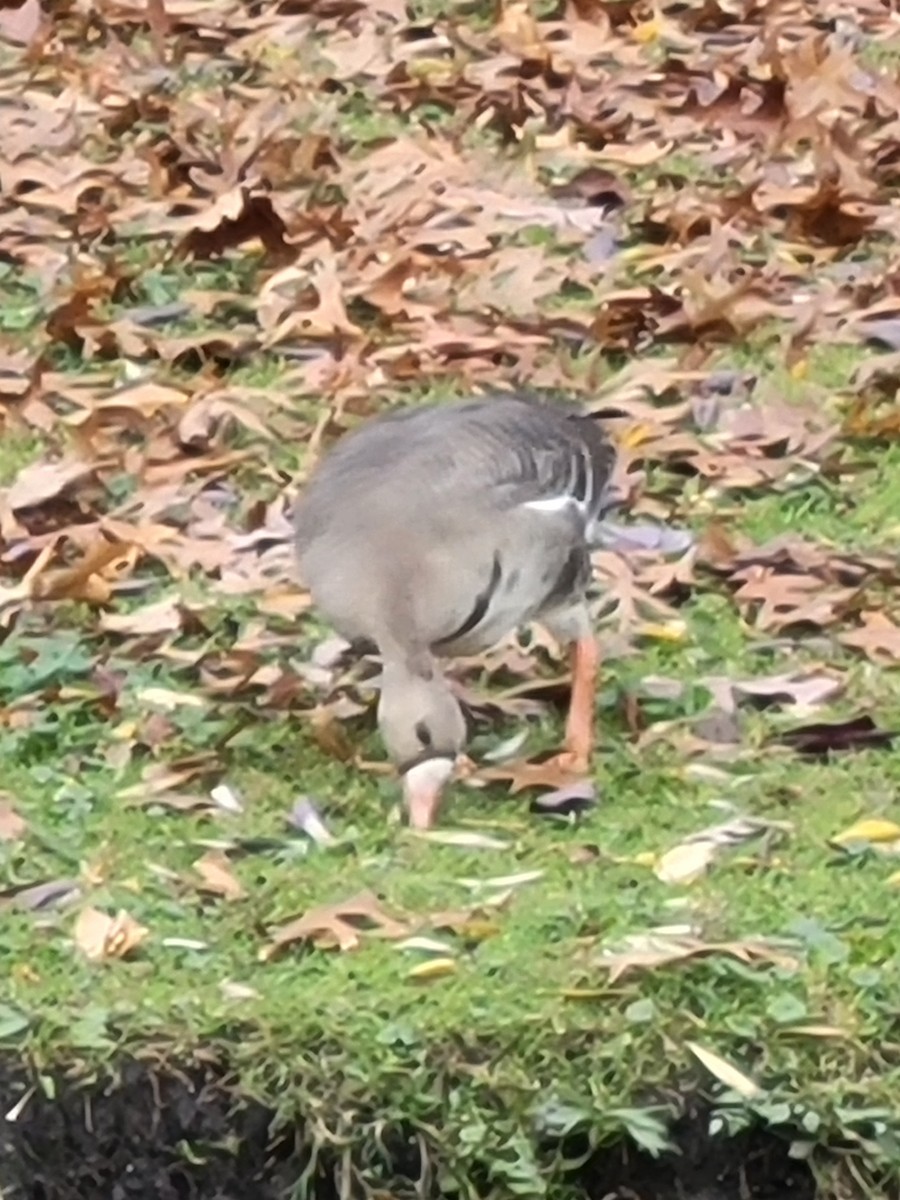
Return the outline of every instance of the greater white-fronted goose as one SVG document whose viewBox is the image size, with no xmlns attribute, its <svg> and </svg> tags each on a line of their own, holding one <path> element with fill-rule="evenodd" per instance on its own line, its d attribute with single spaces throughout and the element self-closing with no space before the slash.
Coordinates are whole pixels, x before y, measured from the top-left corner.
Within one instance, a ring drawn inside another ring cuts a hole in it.
<svg viewBox="0 0 900 1200">
<path fill-rule="evenodd" d="M 466 727 L 462 710 L 440 669 L 437 659 L 482 652 L 525 623 L 538 620 L 558 640 L 571 646 L 573 683 L 562 760 L 575 772 L 587 771 L 593 744 L 594 693 L 600 658 L 584 597 L 591 571 L 588 552 L 599 536 L 598 523 L 609 503 L 615 452 L 597 421 L 573 406 L 502 395 L 433 407 L 413 408 L 376 417 L 340 438 L 313 470 L 294 512 L 301 576 L 319 610 L 345 638 L 375 642 L 383 663 L 377 718 L 385 747 L 400 773 L 411 825 L 424 829 L 434 822 L 444 787 L 465 745 Z"/>
</svg>

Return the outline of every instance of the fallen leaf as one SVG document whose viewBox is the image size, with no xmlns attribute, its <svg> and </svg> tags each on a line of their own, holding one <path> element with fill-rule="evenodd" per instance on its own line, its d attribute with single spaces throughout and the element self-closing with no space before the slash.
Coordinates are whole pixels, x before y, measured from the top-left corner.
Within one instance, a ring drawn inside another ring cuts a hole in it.
<svg viewBox="0 0 900 1200">
<path fill-rule="evenodd" d="M 232 866 L 223 853 L 209 852 L 193 863 L 193 867 L 202 880 L 200 890 L 231 901 L 243 899 L 247 894 L 243 885 L 234 874 Z"/>
<path fill-rule="evenodd" d="M 208 943 L 195 939 L 175 937 L 166 937 L 161 940 L 161 945 L 167 948 L 178 949 L 183 949 L 200 952 L 207 951 L 211 948 Z"/>
<path fill-rule="evenodd" d="M 502 850 L 510 848 L 510 843 L 502 840 L 472 831 L 443 829 L 423 830 L 409 828 L 404 830 L 404 836 L 418 840 L 465 849 Z"/>
<path fill-rule="evenodd" d="M 0 11 L 0 39 L 20 45 L 28 46 L 37 41 L 45 27 L 46 20 L 42 7 L 41 0 L 23 0 L 17 5 L 5 5 Z"/>
<path fill-rule="evenodd" d="M 704 875 L 709 868 L 725 851 L 767 834 L 783 834 L 791 831 L 792 827 L 789 822 L 778 822 L 756 818 L 737 817 L 729 821 L 700 831 L 690 836 L 660 856 L 653 870 L 661 882 L 691 884 Z"/>
<path fill-rule="evenodd" d="M 887 665 L 900 664 L 900 626 L 884 613 L 877 611 L 868 611 L 861 614 L 862 624 L 860 628 L 840 634 L 839 639 L 842 644 L 864 651 L 873 661 Z"/>
<path fill-rule="evenodd" d="M 528 788 L 548 788 L 554 790 L 582 784 L 584 780 L 561 765 L 555 757 L 542 762 L 536 762 L 529 759 L 513 759 L 501 764 L 482 767 L 473 772 L 471 778 L 479 783 L 502 782 L 509 783 L 510 794 L 515 794 Z"/>
<path fill-rule="evenodd" d="M 495 891 L 499 889 L 511 891 L 516 888 L 543 878 L 546 873 L 543 869 L 535 869 L 509 875 L 492 877 L 481 879 L 467 877 L 455 879 L 456 883 L 474 892 Z"/>
<path fill-rule="evenodd" d="M 831 723 L 816 723 L 800 726 L 769 738 L 767 744 L 788 747 L 799 754 L 815 757 L 826 757 L 829 753 L 857 751 L 866 749 L 889 748 L 898 734 L 892 731 L 880 730 L 871 716 L 865 715 L 843 721 Z"/>
<path fill-rule="evenodd" d="M 81 899 L 82 889 L 80 880 L 66 879 L 55 879 L 38 883 L 17 885 L 0 890 L 0 908 L 7 906 L 26 911 L 38 913 L 69 907 Z"/>
<path fill-rule="evenodd" d="M 736 958 L 747 965 L 764 964 L 775 964 L 789 970 L 798 968 L 798 959 L 782 945 L 762 939 L 752 939 L 730 942 L 706 942 L 702 939 L 691 935 L 667 935 L 657 934 L 631 935 L 621 948 L 604 951 L 597 961 L 598 965 L 609 972 L 609 984 L 614 984 L 627 975 L 638 970 L 651 970 L 720 954 Z"/>
<path fill-rule="evenodd" d="M 749 1100 L 757 1099 L 764 1094 L 763 1089 L 755 1081 L 719 1055 L 693 1041 L 686 1041 L 685 1045 L 708 1071 L 728 1089 Z"/>
<path fill-rule="evenodd" d="M 448 957 L 431 959 L 416 965 L 407 972 L 407 978 L 418 982 L 429 982 L 441 978 L 445 978 L 458 972 L 459 966 L 457 960 Z"/>
<path fill-rule="evenodd" d="M 103 613 L 100 619 L 100 627 L 106 631 L 126 635 L 148 635 L 173 633 L 182 628 L 184 620 L 184 610 L 180 601 L 176 596 L 168 596 L 143 607 L 125 613 Z"/>
<path fill-rule="evenodd" d="M 312 800 L 306 797 L 302 797 L 296 801 L 288 819 L 290 825 L 303 832 L 313 841 L 321 846 L 333 845 L 337 841 L 324 824 Z"/>
<path fill-rule="evenodd" d="M 831 842 L 840 846 L 846 846 L 856 843 L 866 843 L 891 851 L 900 851 L 900 826 L 889 820 L 878 818 L 866 818 L 860 820 L 831 838 Z"/>
<path fill-rule="evenodd" d="M 58 462 L 39 462 L 23 468 L 6 491 L 6 502 L 11 512 L 16 513 L 26 509 L 39 506 L 58 497 L 76 484 L 90 478 L 94 470 L 91 465 L 79 460 L 62 460 Z"/>
<path fill-rule="evenodd" d="M 415 951 L 436 954 L 445 957 L 452 955 L 452 948 L 440 940 L 419 936 L 414 936 L 397 943 L 397 949 L 403 951 Z"/>
<path fill-rule="evenodd" d="M 0 841 L 21 841 L 27 833 L 28 827 L 27 822 L 16 812 L 11 799 L 0 794 Z"/>
<path fill-rule="evenodd" d="M 655 875 L 664 883 L 674 883 L 691 884 L 704 875 L 717 856 L 717 847 L 712 842 L 693 842 L 675 846 L 661 856 L 655 868 Z"/>
<path fill-rule="evenodd" d="M 244 811 L 245 805 L 239 794 L 230 785 L 222 783 L 210 789 L 210 798 L 222 811 L 234 814 L 238 814 Z"/>
<path fill-rule="evenodd" d="M 260 961 L 268 961 L 292 944 L 306 942 L 318 949 L 338 949 L 344 952 L 357 949 L 365 935 L 389 939 L 398 939 L 409 935 L 409 926 L 386 913 L 373 893 L 365 891 L 345 901 L 312 909 L 300 917 L 275 930 L 270 943 L 259 952 Z"/>
<path fill-rule="evenodd" d="M 115 917 L 89 906 L 82 909 L 76 920 L 73 932 L 75 944 L 89 961 L 96 962 L 125 958 L 149 936 L 149 929 L 139 924 L 125 910 L 120 910 Z"/>
</svg>

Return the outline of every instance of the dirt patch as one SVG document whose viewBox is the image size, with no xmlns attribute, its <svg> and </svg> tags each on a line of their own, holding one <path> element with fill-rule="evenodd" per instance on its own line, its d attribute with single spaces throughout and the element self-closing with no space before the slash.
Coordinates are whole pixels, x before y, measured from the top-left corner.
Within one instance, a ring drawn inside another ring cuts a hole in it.
<svg viewBox="0 0 900 1200">
<path fill-rule="evenodd" d="M 708 1137 L 708 1114 L 695 1112 L 677 1123 L 671 1134 L 679 1152 L 654 1158 L 625 1145 L 614 1146 L 595 1156 L 586 1166 L 581 1183 L 588 1200 L 817 1200 L 816 1186 L 810 1166 L 788 1157 L 789 1134 L 758 1127 L 728 1139 Z"/>
<path fill-rule="evenodd" d="M 239 1096 L 234 1080 L 211 1069 L 174 1070 L 130 1061 L 113 1076 L 90 1083 L 54 1076 L 55 1098 L 50 1099 L 18 1062 L 0 1064 L 0 1101 L 5 1115 L 18 1106 L 17 1119 L 0 1124 L 0 1194 L 4 1200 L 208 1200 L 280 1200 L 293 1194 L 303 1176 L 313 1200 L 338 1200 L 338 1196 L 366 1196 L 366 1190 L 350 1178 L 350 1191 L 341 1190 L 342 1158 L 338 1151 L 312 1160 L 302 1122 L 285 1127 L 265 1105 Z M 588 1200 L 814 1200 L 815 1188 L 809 1167 L 788 1159 L 786 1139 L 760 1129 L 726 1141 L 712 1141 L 704 1134 L 705 1122 L 699 1114 L 681 1120 L 674 1131 L 681 1153 L 656 1159 L 623 1146 L 604 1149 L 587 1163 L 578 1182 Z M 384 1192 L 395 1200 L 416 1196 L 421 1164 L 412 1142 L 399 1131 L 385 1138 Z M 439 1192 L 426 1186 L 425 1195 L 437 1197 Z"/>
</svg>

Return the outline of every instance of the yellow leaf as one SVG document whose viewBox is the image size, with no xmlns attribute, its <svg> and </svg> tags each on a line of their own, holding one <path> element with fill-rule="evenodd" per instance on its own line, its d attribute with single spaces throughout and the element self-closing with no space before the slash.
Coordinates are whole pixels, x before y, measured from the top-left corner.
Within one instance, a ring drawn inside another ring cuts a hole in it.
<svg viewBox="0 0 900 1200">
<path fill-rule="evenodd" d="M 859 820 L 830 840 L 840 845 L 856 842 L 866 842 L 875 844 L 892 843 L 900 840 L 900 825 L 882 818 L 868 818 Z"/>
<path fill-rule="evenodd" d="M 636 632 L 641 636 L 655 640 L 678 643 L 686 640 L 688 631 L 686 622 L 678 619 L 663 623 L 643 623 L 638 626 Z"/>
<path fill-rule="evenodd" d="M 458 968 L 457 960 L 445 956 L 444 958 L 435 958 L 412 967 L 407 975 L 408 979 L 419 981 L 430 981 L 438 978 L 442 978 L 456 973 Z"/>
<path fill-rule="evenodd" d="M 839 1039 L 851 1036 L 848 1031 L 836 1026 L 820 1024 L 809 1024 L 811 1025 L 784 1027 L 779 1030 L 779 1036 L 791 1036 L 833 1039 Z"/>
<path fill-rule="evenodd" d="M 633 449 L 655 436 L 658 428 L 646 422 L 638 422 L 622 432 L 619 439 L 621 445 L 627 449 Z"/>
<path fill-rule="evenodd" d="M 647 44 L 658 40 L 661 34 L 661 25 L 659 19 L 655 17 L 649 20 L 639 23 L 632 28 L 631 35 L 634 40 L 641 44 Z"/>
<path fill-rule="evenodd" d="M 624 865 L 633 865 L 654 868 L 657 866 L 658 860 L 657 855 L 650 851 L 642 851 L 630 857 L 626 857 L 616 860 Z"/>
<path fill-rule="evenodd" d="M 663 883 L 673 883 L 690 884 L 703 876 L 715 858 L 716 846 L 708 841 L 697 841 L 677 845 L 660 857 L 655 868 L 655 874 Z"/>
</svg>

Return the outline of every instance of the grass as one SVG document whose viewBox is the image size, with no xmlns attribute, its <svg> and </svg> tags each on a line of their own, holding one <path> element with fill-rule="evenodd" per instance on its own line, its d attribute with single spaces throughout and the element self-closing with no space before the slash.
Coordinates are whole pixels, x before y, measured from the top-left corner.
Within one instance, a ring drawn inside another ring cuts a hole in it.
<svg viewBox="0 0 900 1200">
<path fill-rule="evenodd" d="M 385 824 L 392 788 L 322 757 L 305 724 L 285 713 L 255 718 L 226 755 L 227 778 L 247 800 L 244 814 L 212 820 L 152 805 L 124 804 L 118 792 L 137 781 L 135 768 L 115 769 L 114 747 L 145 712 L 144 688 L 192 689 L 193 674 L 103 651 L 107 669 L 128 672 L 112 726 L 104 723 L 90 675 L 99 647 L 75 612 L 28 642 L 27 625 L 3 644 L 5 711 L 31 707 L 24 698 L 53 688 L 58 698 L 27 729 L 3 728 L 4 786 L 33 827 L 26 849 L 15 843 L 0 847 L 5 884 L 73 876 L 89 881 L 91 903 L 113 912 L 121 906 L 153 932 L 135 960 L 93 967 L 72 951 L 69 916 L 6 914 L 6 1005 L 29 1023 L 3 1039 L 42 1064 L 74 1056 L 98 1061 L 160 1036 L 172 1047 L 225 1046 L 244 1090 L 301 1113 L 314 1095 L 321 1127 L 346 1136 L 348 1111 L 395 1112 L 432 1133 L 436 1154 L 462 1182 L 474 1163 L 490 1162 L 496 1187 L 537 1188 L 546 1169 L 528 1136 L 539 1114 L 563 1105 L 567 1121 L 603 1140 L 629 1133 L 645 1144 L 663 1143 L 666 1123 L 647 1106 L 673 1085 L 704 1090 L 729 1128 L 758 1114 L 804 1125 L 812 1140 L 854 1129 L 879 1146 L 878 1121 L 892 1129 L 896 1074 L 893 1031 L 900 940 L 889 919 L 891 862 L 837 855 L 827 841 L 861 815 L 890 817 L 900 777 L 897 755 L 878 751 L 818 764 L 761 756 L 739 767 L 749 778 L 735 786 L 695 782 L 671 748 L 631 749 L 615 710 L 616 689 L 637 686 L 645 675 L 766 674 L 816 658 L 800 649 L 788 661 L 753 644 L 729 604 L 709 593 L 686 607 L 687 644 L 650 647 L 609 675 L 597 702 L 604 747 L 596 768 L 602 806 L 579 827 L 540 827 L 517 799 L 456 792 L 451 822 L 488 828 L 509 842 L 506 850 L 469 850 L 423 844 Z M 472 904 L 472 892 L 459 880 L 500 877 L 534 869 L 545 876 L 518 889 L 506 912 L 474 918 L 455 936 L 434 932 L 456 958 L 456 973 L 422 984 L 407 974 L 425 955 L 372 939 L 357 954 L 297 953 L 260 964 L 265 931 L 305 910 L 371 887 L 389 912 L 423 915 Z M 856 485 L 862 500 L 840 515 L 801 494 L 750 501 L 736 523 L 760 541 L 801 525 L 807 535 L 875 546 L 898 508 L 896 452 L 888 448 Z M 674 922 L 698 923 L 712 941 L 785 936 L 799 945 L 800 968 L 756 967 L 723 958 L 635 974 L 610 984 L 597 956 L 625 936 Z M 794 822 L 795 833 L 769 860 L 739 854 L 689 890 L 663 885 L 640 859 L 721 818 L 715 803 L 725 799 L 749 814 Z M 848 696 L 834 712 L 874 711 L 885 728 L 900 728 L 899 680 L 856 663 Z M 235 904 L 201 898 L 191 866 L 211 840 L 229 847 L 248 898 Z M 229 722 L 228 705 L 174 712 L 170 757 L 210 749 Z M 746 1103 L 702 1074 L 685 1046 L 691 1040 L 713 1049 L 765 1084 L 760 1099 Z M 298 792 L 315 795 L 342 844 L 321 852 L 286 832 L 285 819 Z M 784 722 L 757 714 L 746 732 L 750 744 Z M 578 850 L 598 846 L 601 859 L 580 863 Z M 302 630 L 292 656 L 305 656 Z M 23 668 L 23 651 L 39 653 Z"/>
</svg>

